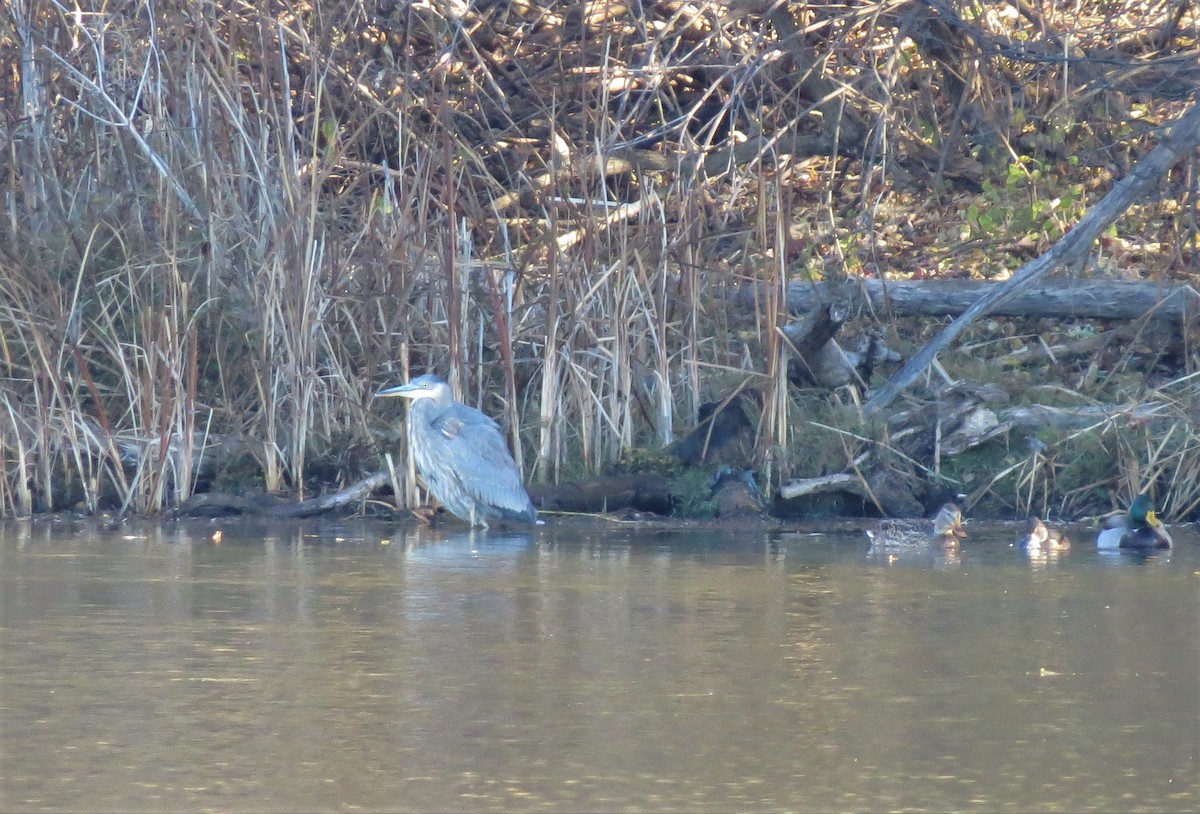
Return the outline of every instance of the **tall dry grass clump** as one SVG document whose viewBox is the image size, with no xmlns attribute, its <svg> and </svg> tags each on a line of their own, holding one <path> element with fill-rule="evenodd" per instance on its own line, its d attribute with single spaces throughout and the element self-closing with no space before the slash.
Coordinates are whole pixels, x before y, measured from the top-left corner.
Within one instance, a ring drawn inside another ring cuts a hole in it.
<svg viewBox="0 0 1200 814">
<path fill-rule="evenodd" d="M 701 402 L 751 384 L 766 394 L 757 447 L 773 479 L 802 467 L 803 430 L 786 378 L 787 284 L 882 266 L 883 236 L 912 221 L 893 185 L 893 165 L 931 185 L 980 169 L 958 122 L 940 138 L 928 124 L 968 100 L 993 124 L 1011 120 L 1010 100 L 939 87 L 939 77 L 955 72 L 925 50 L 931 41 L 893 8 L 584 3 L 385 4 L 352 0 L 314 5 L 168 2 L 126 6 L 17 0 L 0 17 L 0 53 L 13 69 L 0 81 L 3 203 L 0 255 L 0 515 L 71 507 L 155 513 L 241 471 L 263 489 L 305 492 L 357 476 L 380 448 L 403 443 L 368 397 L 382 383 L 433 370 L 447 377 L 465 399 L 503 420 L 526 473 L 547 481 L 595 471 L 634 445 L 664 445 L 695 422 Z M 1010 87 L 1012 57 L 993 50 L 969 78 L 973 88 Z M 718 294 L 730 285 L 761 285 L 756 308 L 737 314 Z M 966 17 L 971 24 L 999 32 L 1010 22 Z M 1040 63 L 1020 63 L 1028 75 L 1050 70 Z M 1038 101 L 1048 112 L 1066 99 Z"/>
</svg>

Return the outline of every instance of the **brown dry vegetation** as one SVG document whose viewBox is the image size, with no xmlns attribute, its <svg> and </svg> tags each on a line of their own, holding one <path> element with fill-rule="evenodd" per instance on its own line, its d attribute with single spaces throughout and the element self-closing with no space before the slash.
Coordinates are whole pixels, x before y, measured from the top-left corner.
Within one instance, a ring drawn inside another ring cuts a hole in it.
<svg viewBox="0 0 1200 814">
<path fill-rule="evenodd" d="M 358 477 L 400 444 L 392 413 L 370 403 L 378 385 L 435 370 L 508 428 L 527 474 L 545 482 L 596 472 L 634 446 L 659 447 L 695 424 L 699 404 L 748 384 L 765 394 L 756 438 L 761 481 L 843 469 L 859 451 L 820 427 L 862 425 L 857 392 L 808 393 L 789 386 L 779 327 L 789 319 L 781 293 L 788 282 L 857 276 L 999 278 L 1048 247 L 1148 151 L 1200 86 L 1200 11 L 1188 0 L 1070 4 L 927 2 L 777 4 L 755 2 L 406 2 L 76 4 L 15 0 L 0 19 L 3 190 L 0 274 L 0 515 L 76 506 L 154 513 L 215 482 L 308 494 Z M 1100 418 L 1096 426 L 993 447 L 988 458 L 937 472 L 953 490 L 976 491 L 999 511 L 1079 514 L 1148 487 L 1174 517 L 1196 516 L 1200 502 L 1200 388 L 1192 325 L 1175 341 L 1118 340 L 1083 358 L 1004 375 L 1014 399 L 1078 404 L 1161 405 L 1158 421 Z M 1197 282 L 1198 164 L 1193 154 L 1107 233 L 1080 274 Z M 955 375 L 980 378 L 1017 345 L 1106 330 L 1105 324 L 979 323 L 941 363 Z M 881 316 L 861 317 L 910 352 L 937 326 Z M 756 308 L 739 311 L 715 292 L 746 281 L 765 284 Z"/>
</svg>

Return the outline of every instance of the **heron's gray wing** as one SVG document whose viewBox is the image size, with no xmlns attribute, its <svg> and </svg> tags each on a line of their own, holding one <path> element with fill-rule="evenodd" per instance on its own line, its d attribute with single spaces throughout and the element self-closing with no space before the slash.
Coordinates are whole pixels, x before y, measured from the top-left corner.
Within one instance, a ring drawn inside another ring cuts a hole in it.
<svg viewBox="0 0 1200 814">
<path fill-rule="evenodd" d="M 444 416 L 438 423 L 438 429 L 447 440 L 452 442 L 459 437 L 466 423 L 461 418 L 452 416 Z"/>
<path fill-rule="evenodd" d="M 496 508 L 502 513 L 524 516 L 530 512 L 531 506 L 518 469 L 509 451 L 498 425 L 484 414 L 471 408 L 457 404 L 434 423 L 445 442 L 437 444 L 446 458 L 442 463 L 450 466 L 465 492 L 479 503 Z"/>
</svg>

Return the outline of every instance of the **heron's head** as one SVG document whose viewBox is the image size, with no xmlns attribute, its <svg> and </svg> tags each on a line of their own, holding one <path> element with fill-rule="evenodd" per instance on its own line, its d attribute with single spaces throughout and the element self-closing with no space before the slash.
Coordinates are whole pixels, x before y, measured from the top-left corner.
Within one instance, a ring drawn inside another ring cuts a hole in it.
<svg viewBox="0 0 1200 814">
<path fill-rule="evenodd" d="M 436 375 L 427 374 L 418 377 L 405 384 L 387 388 L 376 393 L 375 397 L 400 397 L 412 400 L 427 399 L 438 401 L 452 401 L 453 399 L 449 385 Z"/>
</svg>

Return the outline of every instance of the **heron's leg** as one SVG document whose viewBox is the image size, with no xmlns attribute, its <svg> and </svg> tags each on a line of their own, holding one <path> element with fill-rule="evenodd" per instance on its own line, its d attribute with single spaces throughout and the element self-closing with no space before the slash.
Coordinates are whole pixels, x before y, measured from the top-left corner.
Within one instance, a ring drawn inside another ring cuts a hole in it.
<svg viewBox="0 0 1200 814">
<path fill-rule="evenodd" d="M 489 528 L 488 524 L 484 518 L 478 514 L 476 504 L 472 503 L 470 514 L 471 528 L 480 528 L 485 530 Z"/>
</svg>

